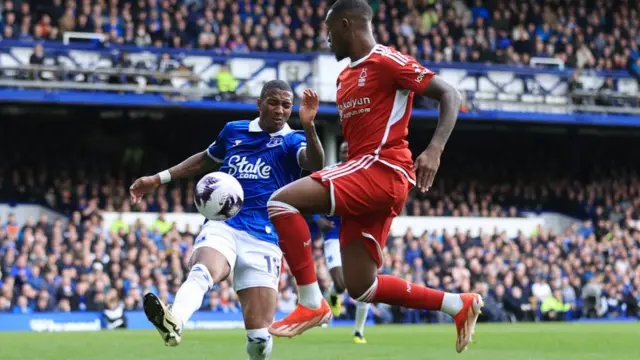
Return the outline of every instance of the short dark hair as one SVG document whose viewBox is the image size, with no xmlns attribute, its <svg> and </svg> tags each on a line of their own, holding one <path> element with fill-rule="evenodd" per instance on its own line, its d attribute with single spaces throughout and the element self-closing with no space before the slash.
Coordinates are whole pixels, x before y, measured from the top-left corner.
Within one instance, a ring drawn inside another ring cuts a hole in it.
<svg viewBox="0 0 640 360">
<path fill-rule="evenodd" d="M 291 92 L 293 95 L 293 91 L 291 87 L 286 81 L 278 80 L 273 80 L 266 82 L 263 86 L 260 94 L 260 98 L 264 98 L 266 93 L 270 90 L 276 89 Z"/>
<path fill-rule="evenodd" d="M 334 13 L 344 16 L 359 17 L 369 21 L 373 20 L 373 9 L 369 4 L 367 0 L 338 0 L 333 3 L 330 10 Z"/>
</svg>

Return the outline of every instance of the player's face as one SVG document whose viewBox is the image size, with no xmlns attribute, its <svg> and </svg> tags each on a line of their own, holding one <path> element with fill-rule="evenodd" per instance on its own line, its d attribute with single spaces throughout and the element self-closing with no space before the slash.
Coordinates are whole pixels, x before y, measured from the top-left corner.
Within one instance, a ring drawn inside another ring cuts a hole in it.
<svg viewBox="0 0 640 360">
<path fill-rule="evenodd" d="M 347 161 L 348 153 L 348 144 L 345 142 L 343 142 L 340 147 L 340 154 L 339 152 L 340 161 L 344 162 Z"/>
<path fill-rule="evenodd" d="M 329 12 L 325 21 L 328 29 L 328 40 L 331 50 L 335 55 L 338 61 L 348 57 L 348 51 L 347 37 L 350 32 L 350 25 L 348 20 L 344 18 L 340 18 L 336 15 L 332 15 L 332 11 Z"/>
<path fill-rule="evenodd" d="M 293 94 L 289 91 L 277 89 L 273 89 L 266 92 L 263 98 L 258 99 L 258 106 L 260 113 L 260 117 L 261 125 L 265 131 L 272 133 L 281 130 L 288 120 L 291 114 L 293 102 Z"/>
</svg>

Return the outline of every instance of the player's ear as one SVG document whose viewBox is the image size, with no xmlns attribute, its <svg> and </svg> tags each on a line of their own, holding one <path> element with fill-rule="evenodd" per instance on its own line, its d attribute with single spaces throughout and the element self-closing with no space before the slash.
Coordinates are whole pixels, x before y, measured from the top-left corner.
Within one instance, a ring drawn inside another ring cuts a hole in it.
<svg viewBox="0 0 640 360">
<path fill-rule="evenodd" d="M 349 28 L 350 27 L 350 23 L 348 19 L 346 18 L 342 18 L 341 21 L 342 26 L 345 30 Z"/>
<path fill-rule="evenodd" d="M 260 97 L 257 100 L 257 107 L 259 111 L 261 111 L 261 107 L 262 101 Z"/>
</svg>

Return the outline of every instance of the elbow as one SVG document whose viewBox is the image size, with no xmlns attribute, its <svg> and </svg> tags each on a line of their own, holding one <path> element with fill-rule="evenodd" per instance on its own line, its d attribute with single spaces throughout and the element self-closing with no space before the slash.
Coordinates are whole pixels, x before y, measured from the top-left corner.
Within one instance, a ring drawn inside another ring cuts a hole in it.
<svg viewBox="0 0 640 360">
<path fill-rule="evenodd" d="M 463 102 L 463 97 L 461 93 L 457 89 L 453 88 L 451 88 L 450 93 L 451 94 L 450 96 L 452 100 L 452 102 L 456 109 L 459 109 Z"/>
<path fill-rule="evenodd" d="M 309 170 L 313 172 L 321 170 L 324 168 L 325 161 L 325 157 L 323 152 L 320 152 L 317 157 L 318 158 L 313 159 L 313 161 L 309 161 Z"/>
<path fill-rule="evenodd" d="M 322 158 L 317 161 L 310 164 L 310 168 L 309 170 L 314 172 L 317 171 L 322 170 L 324 167 L 324 158 Z"/>
</svg>

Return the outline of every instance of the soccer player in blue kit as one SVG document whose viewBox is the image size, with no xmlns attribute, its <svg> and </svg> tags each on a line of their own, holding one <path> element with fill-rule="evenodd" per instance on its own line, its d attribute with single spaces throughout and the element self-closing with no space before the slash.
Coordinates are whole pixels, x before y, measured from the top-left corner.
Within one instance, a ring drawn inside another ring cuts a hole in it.
<svg viewBox="0 0 640 360">
<path fill-rule="evenodd" d="M 241 302 L 247 336 L 246 350 L 251 360 L 269 359 L 274 340 L 267 330 L 274 320 L 278 295 L 278 288 L 282 253 L 278 246 L 279 239 L 268 216 L 267 201 L 275 191 L 299 178 L 303 169 L 313 171 L 321 169 L 324 165 L 324 152 L 314 126 L 314 120 L 318 110 L 319 98 L 310 88 L 305 90 L 298 116 L 305 131 L 294 131 L 287 124 L 293 105 L 293 91 L 285 81 L 273 80 L 264 85 L 257 103 L 260 116 L 255 120 L 233 121 L 226 124 L 212 145 L 175 166 L 152 176 L 146 176 L 136 180 L 130 189 L 132 202 L 137 203 L 144 196 L 163 184 L 176 179 L 193 177 L 213 169 L 216 164 L 220 166 L 219 171 L 229 173 L 239 181 L 244 191 L 244 205 L 237 215 L 225 221 L 207 221 L 195 241 L 188 265 L 191 270 L 178 291 L 171 307 L 163 304 L 156 295 L 149 293 L 144 296 L 143 306 L 148 319 L 157 329 L 166 345 L 175 347 L 181 342 L 184 326 L 195 311 L 201 307 L 204 295 L 214 286 L 233 274 L 233 286 Z"/>
<path fill-rule="evenodd" d="M 337 317 L 341 314 L 342 306 L 341 298 L 344 293 L 346 288 L 342 270 L 342 263 L 339 238 L 341 220 L 339 216 L 313 215 L 312 220 L 315 222 L 310 224 L 310 229 L 316 230 L 322 233 L 324 244 L 324 250 L 327 267 L 333 282 L 332 286 L 329 291 L 329 302 L 333 315 Z M 357 302 L 353 340 L 357 344 L 365 344 L 364 329 L 369 308 L 369 304 L 364 302 Z M 344 141 L 340 147 L 340 163 L 346 161 L 348 153 L 348 144 Z M 319 237 L 315 235 L 313 238 Z"/>
</svg>

